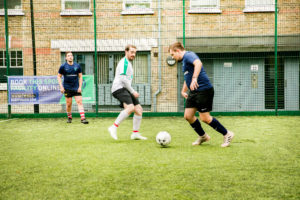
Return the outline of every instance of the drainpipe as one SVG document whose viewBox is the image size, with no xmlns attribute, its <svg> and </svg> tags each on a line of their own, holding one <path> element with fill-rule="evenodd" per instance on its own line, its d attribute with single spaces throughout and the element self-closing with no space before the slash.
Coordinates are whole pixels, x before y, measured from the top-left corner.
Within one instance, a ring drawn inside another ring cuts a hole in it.
<svg viewBox="0 0 300 200">
<path fill-rule="evenodd" d="M 4 0 L 5 19 L 5 33 L 6 49 L 6 68 L 7 84 L 7 102 L 9 102 L 9 86 L 8 77 L 10 74 L 10 66 L 9 49 L 9 36 L 8 25 L 8 21 L 7 4 L 7 0 Z M 8 104 L 8 113 L 7 118 L 11 118 L 11 105 Z"/>
<path fill-rule="evenodd" d="M 97 25 L 96 18 L 97 20 L 96 11 L 96 2 L 97 1 L 93 0 L 94 12 L 94 47 L 95 45 L 94 54 L 94 79 L 96 98 L 96 103 L 95 107 L 96 111 L 96 115 L 98 118 L 98 78 L 97 61 L 97 27 L 96 29 Z"/>
<path fill-rule="evenodd" d="M 161 92 L 161 0 L 158 0 L 158 52 L 158 80 L 158 89 L 155 93 L 154 100 L 154 112 L 157 112 L 157 97 Z"/>
</svg>

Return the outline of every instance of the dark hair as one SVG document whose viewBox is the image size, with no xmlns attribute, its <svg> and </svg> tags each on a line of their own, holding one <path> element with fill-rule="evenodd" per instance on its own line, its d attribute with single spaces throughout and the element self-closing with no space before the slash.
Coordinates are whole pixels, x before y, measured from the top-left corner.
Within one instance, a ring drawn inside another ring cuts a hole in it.
<svg viewBox="0 0 300 200">
<path fill-rule="evenodd" d="M 179 42 L 176 42 L 172 44 L 169 46 L 169 52 L 171 50 L 175 50 L 179 49 L 179 50 L 183 51 L 184 49 L 183 45 Z"/>
<path fill-rule="evenodd" d="M 129 44 L 125 47 L 125 51 L 129 51 L 130 47 L 131 48 L 137 49 L 136 46 L 132 45 L 133 44 Z"/>
</svg>

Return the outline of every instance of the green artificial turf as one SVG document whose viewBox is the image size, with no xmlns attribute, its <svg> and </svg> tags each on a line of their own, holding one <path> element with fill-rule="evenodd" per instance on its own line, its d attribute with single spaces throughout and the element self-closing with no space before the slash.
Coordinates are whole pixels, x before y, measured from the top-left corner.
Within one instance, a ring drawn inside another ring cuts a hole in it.
<svg viewBox="0 0 300 200">
<path fill-rule="evenodd" d="M 300 199 L 300 171 L 299 167 L 300 151 L 300 117 L 292 116 L 269 117 L 257 116 L 253 117 L 216 117 L 224 126 L 235 133 L 235 137 L 230 147 L 224 149 L 220 147 L 224 137 L 209 126 L 202 123 L 203 128 L 212 137 L 209 142 L 197 147 L 190 145 L 197 137 L 193 130 L 182 117 L 144 117 L 142 123 L 140 131 L 149 139 L 145 141 L 137 141 L 129 140 L 132 128 L 132 118 L 126 119 L 118 129 L 119 140 L 115 141 L 110 136 L 106 129 L 113 123 L 114 118 L 90 118 L 88 125 L 81 124 L 79 118 L 74 118 L 72 124 L 67 124 L 65 118 L 47 119 L 17 119 L 0 121 L 0 199 L 39 199 L 126 199 L 130 200 L 155 199 L 221 199 Z M 155 141 L 155 136 L 160 131 L 168 131 L 172 137 L 172 141 L 168 148 L 162 148 Z"/>
</svg>

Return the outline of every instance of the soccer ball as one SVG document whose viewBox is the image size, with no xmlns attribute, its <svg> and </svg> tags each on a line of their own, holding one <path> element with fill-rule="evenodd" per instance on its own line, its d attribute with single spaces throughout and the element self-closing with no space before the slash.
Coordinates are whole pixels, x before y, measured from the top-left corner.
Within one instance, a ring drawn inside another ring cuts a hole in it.
<svg viewBox="0 0 300 200">
<path fill-rule="evenodd" d="M 164 131 L 162 131 L 158 133 L 156 137 L 156 142 L 162 146 L 167 146 L 171 141 L 171 136 L 168 132 Z"/>
</svg>

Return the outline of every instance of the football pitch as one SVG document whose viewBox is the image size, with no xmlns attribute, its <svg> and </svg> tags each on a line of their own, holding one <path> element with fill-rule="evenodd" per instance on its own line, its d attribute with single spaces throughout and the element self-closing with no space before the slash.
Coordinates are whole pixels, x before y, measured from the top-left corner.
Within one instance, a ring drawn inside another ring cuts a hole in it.
<svg viewBox="0 0 300 200">
<path fill-rule="evenodd" d="M 190 145 L 197 137 L 193 130 L 182 117 L 144 117 L 142 123 L 140 131 L 149 139 L 145 141 L 137 141 L 129 140 L 132 128 L 132 118 L 126 119 L 118 129 L 119 140 L 115 141 L 110 136 L 106 129 L 113 123 L 114 118 L 88 118 L 90 124 L 86 125 L 80 123 L 80 118 L 74 118 L 72 124 L 66 124 L 66 118 L 36 119 L 24 119 L 0 120 L 0 199 L 31 199 L 107 199 L 130 200 L 155 199 L 164 200 L 175 199 L 179 200 L 202 199 L 230 200 L 235 199 L 300 199 L 300 116 L 273 116 L 229 117 L 216 117 L 224 126 L 235 133 L 235 137 L 230 147 L 226 148 L 220 148 L 224 138 L 209 126 L 202 124 L 203 128 L 211 137 L 210 141 L 198 147 Z M 172 137 L 172 141 L 168 148 L 161 148 L 155 141 L 155 136 L 160 131 L 168 131 Z"/>
</svg>

